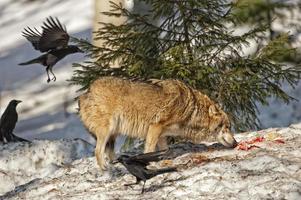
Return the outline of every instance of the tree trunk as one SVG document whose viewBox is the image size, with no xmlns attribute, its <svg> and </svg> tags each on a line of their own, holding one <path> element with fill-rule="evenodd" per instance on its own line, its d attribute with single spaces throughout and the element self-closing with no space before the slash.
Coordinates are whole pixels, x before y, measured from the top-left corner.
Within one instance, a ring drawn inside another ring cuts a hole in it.
<svg viewBox="0 0 301 200">
<path fill-rule="evenodd" d="M 98 29 L 102 27 L 102 25 L 98 23 L 101 22 L 111 23 L 117 25 L 119 25 L 125 22 L 127 18 L 123 17 L 110 17 L 103 14 L 101 13 L 107 11 L 108 11 L 112 8 L 110 8 L 110 3 L 109 2 L 111 1 L 117 4 L 121 4 L 120 3 L 126 8 L 129 9 L 129 10 L 133 8 L 134 4 L 134 0 L 95 0 L 95 12 L 93 28 L 93 32 L 97 31 Z M 93 34 L 93 44 L 97 46 L 101 46 L 103 45 L 103 41 L 101 40 L 95 40 L 95 34 Z M 119 62 L 115 62 L 114 64 L 113 62 L 111 67 L 119 67 Z"/>
<path fill-rule="evenodd" d="M 107 11 L 108 11 L 112 8 L 110 8 L 110 3 L 109 2 L 111 1 L 117 4 L 121 4 L 128 9 L 131 9 L 134 0 L 95 0 L 95 13 L 94 20 L 93 31 L 97 31 L 102 25 L 98 23 L 101 22 L 111 23 L 117 25 L 124 23 L 126 20 L 126 18 L 124 17 L 110 17 L 103 14 L 101 13 Z M 93 39 L 94 45 L 99 46 L 101 46 L 103 42 L 104 41 L 99 40 L 95 40 L 95 35 L 93 35 Z"/>
</svg>

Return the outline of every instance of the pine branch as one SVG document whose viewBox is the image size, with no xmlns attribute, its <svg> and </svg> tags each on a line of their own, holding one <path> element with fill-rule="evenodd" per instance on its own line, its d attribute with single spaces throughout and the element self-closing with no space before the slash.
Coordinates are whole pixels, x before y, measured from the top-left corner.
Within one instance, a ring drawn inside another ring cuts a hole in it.
<svg viewBox="0 0 301 200">
<path fill-rule="evenodd" d="M 97 47 L 84 40 L 76 41 L 80 47 L 86 51 L 87 55 L 92 60 L 81 64 L 74 64 L 74 75 L 71 80 L 73 84 L 80 84 L 84 90 L 96 79 L 102 76 L 116 76 L 131 79 L 146 80 L 152 78 L 173 78 L 182 80 L 205 93 L 221 105 L 231 117 L 233 124 L 237 130 L 244 130 L 259 127 L 260 123 L 257 117 L 258 112 L 257 103 L 268 105 L 268 97 L 275 97 L 286 103 L 295 99 L 284 92 L 281 86 L 283 82 L 287 82 L 293 87 L 298 83 L 301 73 L 300 66 L 296 65 L 288 66 L 280 60 L 294 56 L 295 50 L 288 45 L 289 34 L 282 34 L 270 41 L 265 40 L 265 34 L 269 27 L 268 23 L 261 23 L 242 34 L 234 34 L 235 28 L 239 21 L 237 16 L 243 14 L 237 11 L 239 5 L 223 0 L 215 0 L 209 1 L 201 0 L 140 0 L 150 6 L 149 13 L 140 14 L 128 11 L 119 4 L 111 3 L 112 9 L 104 14 L 115 17 L 124 17 L 128 19 L 126 23 L 119 25 L 107 23 L 102 23 L 102 27 L 96 33 L 96 40 L 103 40 L 103 46 Z M 254 41 L 265 41 L 260 49 L 252 55 L 245 55 L 242 50 Z M 119 68 L 110 68 L 111 63 L 117 62 L 121 64 Z M 280 5 L 273 4 L 273 11 Z"/>
</svg>

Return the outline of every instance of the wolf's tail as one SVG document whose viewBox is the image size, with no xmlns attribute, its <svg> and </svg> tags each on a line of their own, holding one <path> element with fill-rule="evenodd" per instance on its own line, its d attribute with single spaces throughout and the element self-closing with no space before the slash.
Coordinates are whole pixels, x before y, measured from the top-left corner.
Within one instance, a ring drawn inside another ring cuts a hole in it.
<svg viewBox="0 0 301 200">
<path fill-rule="evenodd" d="M 41 60 L 39 58 L 35 58 L 35 59 L 30 60 L 26 62 L 20 63 L 18 64 L 21 65 L 26 65 L 38 63 L 41 63 Z"/>
</svg>

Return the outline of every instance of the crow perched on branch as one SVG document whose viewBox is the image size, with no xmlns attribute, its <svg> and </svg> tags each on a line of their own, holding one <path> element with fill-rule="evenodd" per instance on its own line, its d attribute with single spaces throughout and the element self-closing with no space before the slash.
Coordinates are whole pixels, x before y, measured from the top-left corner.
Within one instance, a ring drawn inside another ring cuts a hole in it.
<svg viewBox="0 0 301 200">
<path fill-rule="evenodd" d="M 0 123 L 0 141 L 4 142 L 5 143 L 15 141 L 27 141 L 27 140 L 20 138 L 13 134 L 13 131 L 15 127 L 18 120 L 18 115 L 16 109 L 17 105 L 22 102 L 18 100 L 12 100 L 8 105 L 1 118 Z"/>
<path fill-rule="evenodd" d="M 143 186 L 141 194 L 142 193 L 144 193 L 144 188 L 146 180 L 150 179 L 153 177 L 164 173 L 173 172 L 177 171 L 178 170 L 174 167 L 159 169 L 147 169 L 147 165 L 149 165 L 151 161 L 152 162 L 159 161 L 165 152 L 161 151 L 162 152 L 153 152 L 145 154 L 135 155 L 136 156 L 123 155 L 119 156 L 115 162 L 119 162 L 123 164 L 132 175 L 136 177 L 136 183 L 129 184 L 125 185 L 128 186 L 138 184 L 142 181 L 144 182 Z"/>
<path fill-rule="evenodd" d="M 29 27 L 25 28 L 23 32 L 23 36 L 33 45 L 34 49 L 38 50 L 43 53 L 48 52 L 38 57 L 26 62 L 21 63 L 18 65 L 27 65 L 36 63 L 41 64 L 46 67 L 47 76 L 48 76 L 47 82 L 50 82 L 49 70 L 53 76 L 51 80 L 55 81 L 56 77 L 53 72 L 52 69 L 55 64 L 66 56 L 73 53 L 84 52 L 74 45 L 68 45 L 69 39 L 70 37 L 66 31 L 66 27 L 61 24 L 57 18 L 53 19 L 54 18 L 50 17 L 43 23 L 42 30 L 42 34 L 35 28 L 33 29 Z"/>
</svg>

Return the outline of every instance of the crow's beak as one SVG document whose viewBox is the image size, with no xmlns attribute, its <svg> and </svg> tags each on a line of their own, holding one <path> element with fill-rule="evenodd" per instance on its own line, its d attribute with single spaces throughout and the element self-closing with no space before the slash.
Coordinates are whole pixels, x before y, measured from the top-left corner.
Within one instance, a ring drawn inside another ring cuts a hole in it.
<svg viewBox="0 0 301 200">
<path fill-rule="evenodd" d="M 17 104 L 21 103 L 23 101 L 19 100 L 16 100 Z"/>
</svg>

